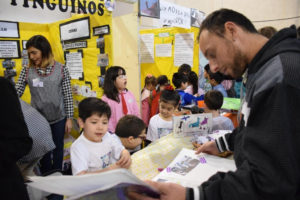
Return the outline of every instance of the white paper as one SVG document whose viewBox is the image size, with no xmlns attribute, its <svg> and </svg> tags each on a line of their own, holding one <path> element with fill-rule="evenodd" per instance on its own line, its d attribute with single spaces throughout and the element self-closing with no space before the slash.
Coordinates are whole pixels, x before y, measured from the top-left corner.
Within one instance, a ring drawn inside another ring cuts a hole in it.
<svg viewBox="0 0 300 200">
<path fill-rule="evenodd" d="M 191 66 L 193 66 L 193 62 L 194 46 L 194 33 L 185 33 L 183 34 L 175 34 L 175 38 L 174 57 L 174 66 L 179 66 L 183 64 L 188 64 Z"/>
<path fill-rule="evenodd" d="M 126 169 L 118 169 L 96 174 L 91 174 L 75 176 L 52 176 L 44 177 L 38 176 L 30 177 L 30 180 L 34 182 L 27 183 L 29 186 L 46 192 L 58 194 L 68 196 L 68 199 L 76 199 L 86 194 L 90 194 L 97 191 L 103 191 L 116 186 L 122 183 L 131 184 L 135 184 L 145 186 L 148 190 L 155 191 L 155 190 L 144 182 L 140 180 L 132 174 Z"/>
<path fill-rule="evenodd" d="M 185 187 L 196 187 L 200 185 L 204 182 L 210 177 L 219 171 L 221 172 L 234 171 L 237 169 L 233 160 L 222 158 L 215 156 L 207 154 L 202 153 L 198 155 L 195 154 L 195 151 L 183 148 L 167 168 L 164 169 L 160 174 L 153 178 L 154 181 L 165 182 L 173 182 L 181 185 Z"/>
<path fill-rule="evenodd" d="M 75 21 L 70 23 L 60 25 L 60 29 L 61 41 L 66 41 L 81 38 L 89 37 L 90 33 L 89 24 L 89 18 L 87 18 L 79 21 Z"/>
<path fill-rule="evenodd" d="M 156 47 L 156 57 L 171 57 L 172 55 L 172 44 L 170 43 L 168 44 L 157 44 Z"/>
<path fill-rule="evenodd" d="M 5 37 L 10 38 L 18 38 L 19 36 L 18 27 L 18 23 L 16 22 L 6 22 L 2 21 L 1 23 L 0 21 L 0 37 L 7 38 Z"/>
<path fill-rule="evenodd" d="M 66 54 L 66 65 L 68 68 L 71 78 L 72 79 L 78 79 L 82 77 L 83 68 L 82 61 L 82 57 L 80 52 L 73 52 L 75 53 L 70 53 Z"/>
<path fill-rule="evenodd" d="M 0 41 L 0 58 L 15 58 L 19 57 L 18 41 Z"/>
<path fill-rule="evenodd" d="M 140 36 L 141 40 L 140 53 L 141 59 L 141 63 L 154 63 L 154 34 L 141 34 Z"/>
<path fill-rule="evenodd" d="M 180 6 L 166 1 L 160 0 L 160 20 L 161 26 L 166 25 L 176 27 L 181 27 L 183 28 L 190 29 L 191 25 L 191 9 L 186 7 Z"/>
</svg>

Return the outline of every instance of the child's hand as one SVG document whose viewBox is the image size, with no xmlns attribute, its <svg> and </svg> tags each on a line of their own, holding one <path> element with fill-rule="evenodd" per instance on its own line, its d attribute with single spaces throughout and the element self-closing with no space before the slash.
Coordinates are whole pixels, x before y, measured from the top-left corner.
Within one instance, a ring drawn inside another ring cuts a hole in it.
<svg viewBox="0 0 300 200">
<path fill-rule="evenodd" d="M 193 146 L 194 146 L 194 150 L 200 147 L 202 145 L 197 143 L 197 142 L 192 142 Z"/>
<path fill-rule="evenodd" d="M 129 168 L 131 164 L 131 160 L 130 153 L 125 149 L 124 149 L 121 154 L 121 156 L 119 160 L 116 164 L 120 166 L 121 168 L 125 168 L 127 169 Z"/>
<path fill-rule="evenodd" d="M 120 166 L 115 163 L 113 164 L 111 164 L 108 168 L 108 170 L 111 170 L 121 168 Z"/>
</svg>

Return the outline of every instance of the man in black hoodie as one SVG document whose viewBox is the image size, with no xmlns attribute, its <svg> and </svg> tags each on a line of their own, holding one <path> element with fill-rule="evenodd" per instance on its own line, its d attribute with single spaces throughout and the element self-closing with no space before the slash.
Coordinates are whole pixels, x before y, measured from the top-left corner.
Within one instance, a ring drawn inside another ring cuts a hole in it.
<svg viewBox="0 0 300 200">
<path fill-rule="evenodd" d="M 244 74 L 244 82 L 246 89 L 246 95 L 243 101 L 241 110 L 242 119 L 238 128 L 217 140 L 206 143 L 198 149 L 197 153 L 203 152 L 214 154 L 227 150 L 233 151 L 237 170 L 233 172 L 224 173 L 220 172 L 214 175 L 198 188 L 185 188 L 172 183 L 163 183 L 149 182 L 161 192 L 161 199 L 218 200 L 300 200 L 300 41 L 296 39 L 296 28 L 287 28 L 280 31 L 269 40 L 258 33 L 250 20 L 241 14 L 228 9 L 221 9 L 210 14 L 203 22 L 200 28 L 199 39 L 200 49 L 208 60 L 212 72 L 219 72 L 234 78 L 239 78 Z"/>
</svg>

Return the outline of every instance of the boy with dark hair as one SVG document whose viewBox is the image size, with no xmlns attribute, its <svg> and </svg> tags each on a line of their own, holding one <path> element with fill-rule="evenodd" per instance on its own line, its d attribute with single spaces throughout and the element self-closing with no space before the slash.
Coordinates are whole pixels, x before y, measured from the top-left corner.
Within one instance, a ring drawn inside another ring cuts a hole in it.
<svg viewBox="0 0 300 200">
<path fill-rule="evenodd" d="M 178 73 L 182 73 L 186 75 L 188 75 L 191 71 L 191 66 L 187 64 L 183 64 L 179 67 L 178 72 Z"/>
<path fill-rule="evenodd" d="M 231 130 L 231 132 L 234 128 L 232 121 L 228 118 L 220 115 L 220 110 L 222 106 L 223 102 L 223 96 L 221 92 L 217 90 L 210 90 L 212 91 L 208 91 L 204 96 L 204 105 L 205 103 L 204 112 L 207 113 L 212 113 L 213 120 L 213 124 L 212 131 L 217 130 Z"/>
<path fill-rule="evenodd" d="M 109 105 L 105 102 L 95 97 L 90 97 L 81 101 L 78 106 L 79 114 L 78 122 L 83 131 L 81 135 L 76 140 L 72 145 L 70 150 L 73 175 L 77 175 L 103 172 L 109 170 L 120 168 L 129 168 L 131 161 L 129 152 L 124 148 L 116 136 L 113 135 L 108 132 L 108 122 L 111 115 L 111 111 Z"/>
<path fill-rule="evenodd" d="M 223 85 L 221 84 L 224 79 L 221 73 L 212 73 L 210 70 L 208 74 L 209 81 L 211 85 L 213 90 L 217 90 L 221 92 L 223 96 L 224 97 L 228 97 L 227 93 Z"/>
<path fill-rule="evenodd" d="M 144 122 L 139 118 L 133 115 L 126 115 L 119 120 L 117 125 L 116 128 L 115 133 L 120 139 L 124 147 L 132 154 L 139 150 L 140 148 L 141 143 L 145 140 L 146 136 L 146 126 Z"/>
<path fill-rule="evenodd" d="M 196 97 L 190 94 L 184 92 L 188 85 L 188 77 L 182 73 L 174 73 L 173 76 L 172 81 L 174 85 L 176 88 L 176 90 L 180 96 L 180 101 L 181 99 L 180 105 L 183 106 L 192 104 L 194 100 L 195 103 L 200 100 L 203 100 L 203 95 L 199 96 L 201 97 Z"/>
</svg>

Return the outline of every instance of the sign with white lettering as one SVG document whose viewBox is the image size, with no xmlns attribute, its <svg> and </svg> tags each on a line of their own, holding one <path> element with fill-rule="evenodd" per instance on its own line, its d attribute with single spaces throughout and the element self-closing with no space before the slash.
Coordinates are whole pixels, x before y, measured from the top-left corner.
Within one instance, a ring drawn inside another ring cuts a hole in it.
<svg viewBox="0 0 300 200">
<path fill-rule="evenodd" d="M 83 18 L 71 21 L 61 24 L 60 25 L 60 33 L 61 41 L 65 42 L 68 41 L 76 40 L 81 39 L 88 39 L 90 38 L 90 34 L 89 17 L 84 17 L 86 18 Z"/>
<path fill-rule="evenodd" d="M 189 8 L 184 7 L 165 1 L 161 0 L 160 3 L 160 20 L 161 26 L 168 25 L 168 26 L 185 28 L 189 29 L 191 26 L 191 9 Z"/>
<path fill-rule="evenodd" d="M 0 59 L 7 59 L 16 58 L 20 58 L 20 52 L 19 41 L 17 40 L 0 40 Z"/>
<path fill-rule="evenodd" d="M 12 22 L 4 21 L 0 21 L 0 37 L 5 38 L 19 38 L 19 31 L 18 22 Z"/>
</svg>

